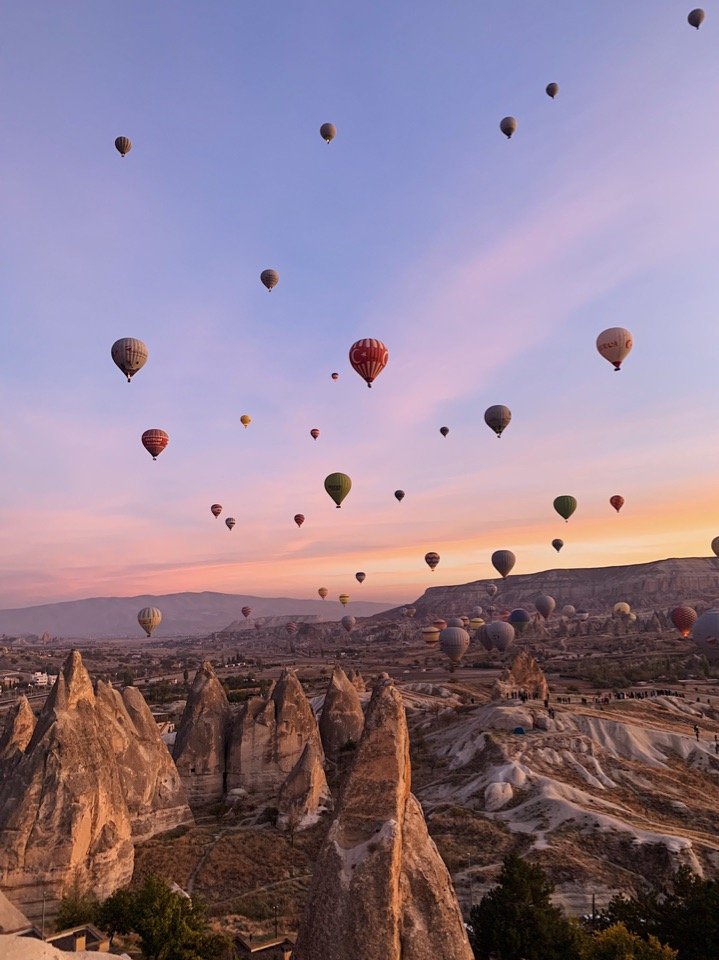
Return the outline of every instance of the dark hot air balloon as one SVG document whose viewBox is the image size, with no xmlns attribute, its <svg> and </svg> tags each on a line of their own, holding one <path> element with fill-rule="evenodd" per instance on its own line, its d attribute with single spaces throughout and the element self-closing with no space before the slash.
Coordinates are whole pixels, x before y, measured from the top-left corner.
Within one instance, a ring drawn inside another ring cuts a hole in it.
<svg viewBox="0 0 719 960">
<path fill-rule="evenodd" d="M 491 583 L 486 586 L 486 592 L 490 598 L 495 597 L 498 592 L 498 588 L 496 584 Z"/>
<path fill-rule="evenodd" d="M 709 659 L 714 660 L 719 659 L 719 609 L 710 609 L 701 615 L 697 620 L 692 629 L 692 639 L 699 648 Z"/>
<path fill-rule="evenodd" d="M 705 18 L 705 14 L 704 10 L 700 8 L 695 8 L 687 16 L 688 23 L 693 27 L 698 30 Z"/>
<path fill-rule="evenodd" d="M 712 550 L 715 554 L 715 555 L 719 556 L 719 536 L 712 539 L 711 546 Z"/>
<path fill-rule="evenodd" d="M 299 528 L 304 523 L 305 519 L 304 515 L 300 514 L 296 514 L 294 517 L 294 521 L 297 525 Z"/>
<path fill-rule="evenodd" d="M 425 561 L 432 571 L 436 568 L 440 561 L 440 557 L 438 553 L 432 551 L 425 554 Z"/>
<path fill-rule="evenodd" d="M 298 625 L 294 622 L 288 622 L 285 627 L 286 632 L 291 636 L 297 633 L 298 629 Z"/>
<path fill-rule="evenodd" d="M 210 509 L 212 514 L 215 518 L 219 517 L 222 511 L 222 505 L 216 503 L 216 504 L 211 505 Z"/>
<path fill-rule="evenodd" d="M 516 557 L 510 550 L 498 550 L 493 553 L 491 559 L 492 564 L 504 580 L 513 568 L 516 562 Z"/>
<path fill-rule="evenodd" d="M 441 632 L 439 640 L 440 648 L 444 654 L 448 657 L 452 664 L 458 663 L 462 658 L 469 646 L 470 638 L 466 630 L 458 626 L 449 626 Z"/>
<path fill-rule="evenodd" d="M 515 608 L 510 613 L 507 622 L 513 626 L 517 634 L 521 635 L 524 631 L 526 627 L 531 621 L 531 616 L 528 611 L 522 608 Z"/>
<path fill-rule="evenodd" d="M 462 617 L 452 617 L 447 622 L 447 627 L 464 627 L 464 622 Z"/>
<path fill-rule="evenodd" d="M 114 144 L 117 150 L 123 158 L 129 153 L 132 148 L 132 142 L 128 137 L 120 136 L 115 139 Z"/>
<path fill-rule="evenodd" d="M 500 123 L 500 131 L 510 140 L 517 128 L 517 122 L 515 118 L 510 116 L 507 116 L 502 119 Z"/>
<path fill-rule="evenodd" d="M 402 490 L 396 490 L 394 493 L 395 498 L 400 502 L 404 499 L 406 493 Z"/>
<path fill-rule="evenodd" d="M 514 628 L 510 623 L 500 620 L 487 624 L 486 629 L 487 638 L 495 648 L 501 652 L 505 652 L 516 636 Z"/>
<path fill-rule="evenodd" d="M 446 437 L 450 431 L 448 427 L 444 426 L 442 426 L 439 430 L 439 431 L 443 437 Z"/>
<path fill-rule="evenodd" d="M 691 634 L 692 629 L 698 618 L 697 612 L 693 608 L 683 605 L 675 608 L 670 612 L 670 617 L 674 626 L 679 630 L 682 637 L 686 638 Z"/>
<path fill-rule="evenodd" d="M 557 95 L 559 91 L 559 84 L 555 82 L 552 82 L 547 85 L 546 89 L 546 93 L 550 98 L 554 99 Z"/>
<path fill-rule="evenodd" d="M 360 571 L 355 574 L 356 581 L 357 580 L 360 584 L 363 583 L 366 578 L 366 573 L 361 571 Z"/>
<path fill-rule="evenodd" d="M 335 503 L 337 508 L 340 508 L 341 504 L 351 490 L 352 482 L 348 475 L 341 473 L 333 473 L 326 477 L 324 483 L 325 489 L 328 494 Z"/>
<path fill-rule="evenodd" d="M 262 271 L 260 275 L 261 283 L 266 287 L 269 292 L 279 283 L 279 275 L 277 271 L 271 268 L 267 268 Z"/>
<path fill-rule="evenodd" d="M 131 338 L 121 338 L 114 342 L 111 348 L 111 355 L 114 362 L 127 378 L 127 383 L 131 382 L 131 378 L 144 366 L 148 358 L 148 349 L 142 340 Z"/>
<path fill-rule="evenodd" d="M 321 599 L 324 600 L 328 594 L 328 589 L 324 587 L 322 587 L 318 589 L 318 593 Z"/>
<path fill-rule="evenodd" d="M 552 613 L 556 607 L 556 602 L 553 597 L 546 595 L 540 595 L 535 600 L 535 606 L 539 614 L 546 620 Z"/>
<path fill-rule="evenodd" d="M 352 616 L 346 616 L 342 618 L 341 623 L 345 630 L 350 633 L 354 627 L 356 623 L 356 618 Z"/>
<path fill-rule="evenodd" d="M 145 448 L 152 456 L 155 461 L 159 455 L 167 446 L 169 442 L 169 435 L 164 431 L 157 428 L 153 428 L 144 431 L 141 437 L 142 444 Z"/>
<path fill-rule="evenodd" d="M 351 347 L 349 353 L 349 359 L 353 368 L 366 382 L 369 388 L 386 366 L 389 356 L 388 350 L 382 342 L 376 339 L 367 338 L 356 341 Z"/>
<path fill-rule="evenodd" d="M 317 440 L 320 434 L 320 433 L 319 429 L 315 428 L 314 428 L 310 430 L 310 436 L 315 440 Z"/>
<path fill-rule="evenodd" d="M 609 501 L 611 506 L 618 512 L 620 511 L 625 501 L 623 497 L 619 495 L 613 495 Z"/>
<path fill-rule="evenodd" d="M 555 498 L 553 505 L 556 512 L 568 523 L 568 520 L 575 511 L 577 507 L 577 500 L 573 496 L 567 495 L 563 495 Z"/>
<path fill-rule="evenodd" d="M 320 130 L 321 137 L 329 144 L 335 137 L 337 132 L 334 123 L 326 122 L 321 125 Z"/>
<path fill-rule="evenodd" d="M 331 375 L 331 379 L 336 382 L 339 378 L 339 373 L 335 372 L 334 371 Z"/>
<path fill-rule="evenodd" d="M 551 544 L 558 553 L 564 545 L 564 541 L 560 539 L 556 538 L 552 540 Z"/>
<path fill-rule="evenodd" d="M 511 419 L 511 412 L 507 406 L 503 405 L 492 405 L 485 412 L 484 417 L 486 424 L 494 431 L 498 438 L 501 437 L 502 433 L 510 423 Z"/>
<path fill-rule="evenodd" d="M 440 618 L 433 620 L 433 626 L 440 631 L 446 628 L 448 624 L 445 619 Z"/>
<path fill-rule="evenodd" d="M 228 517 L 225 519 L 225 523 L 229 530 L 231 531 L 236 524 L 236 519 L 233 517 Z"/>
<path fill-rule="evenodd" d="M 243 606 L 241 609 L 243 616 L 247 619 L 250 615 L 252 611 L 250 607 L 248 606 Z"/>
</svg>

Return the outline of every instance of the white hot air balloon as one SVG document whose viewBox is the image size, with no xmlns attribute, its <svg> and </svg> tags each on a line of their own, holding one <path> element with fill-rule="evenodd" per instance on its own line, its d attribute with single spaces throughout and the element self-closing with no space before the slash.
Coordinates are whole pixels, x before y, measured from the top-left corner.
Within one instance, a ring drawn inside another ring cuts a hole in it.
<svg viewBox="0 0 719 960">
<path fill-rule="evenodd" d="M 622 363 L 632 349 L 633 343 L 632 334 L 626 328 L 614 327 L 603 331 L 597 338 L 596 345 L 599 354 L 614 366 L 615 371 L 619 371 Z"/>
</svg>

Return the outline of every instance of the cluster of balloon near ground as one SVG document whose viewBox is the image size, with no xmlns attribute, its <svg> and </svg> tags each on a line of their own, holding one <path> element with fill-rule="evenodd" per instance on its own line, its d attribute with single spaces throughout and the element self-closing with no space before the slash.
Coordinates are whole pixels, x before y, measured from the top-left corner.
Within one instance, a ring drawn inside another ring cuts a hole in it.
<svg viewBox="0 0 719 960">
<path fill-rule="evenodd" d="M 507 616 L 485 625 L 478 613 L 473 621 L 439 622 L 423 629 L 422 633 L 428 645 L 439 641 L 452 662 L 460 660 L 470 639 L 464 628 L 471 623 L 477 631 L 481 630 L 480 641 L 504 650 L 518 630 L 531 619 L 525 610 L 505 612 Z M 370 388 L 389 363 L 389 349 L 380 339 L 363 337 L 349 347 L 349 364 Z M 148 363 L 149 348 L 142 340 L 132 337 L 123 337 L 112 343 L 111 358 L 129 382 Z M 596 350 L 619 373 L 633 346 L 631 331 L 621 327 L 611 327 L 600 332 L 596 340 Z M 352 480 L 346 473 L 334 472 L 324 479 L 325 490 L 339 510 L 352 488 Z M 483 420 L 499 440 L 512 421 L 512 412 L 505 404 L 495 404 L 486 409 Z M 170 438 L 166 430 L 152 426 L 141 433 L 141 442 L 154 461 L 168 446 Z M 491 562 L 502 578 L 506 578 L 515 566 L 516 558 L 512 551 L 503 549 L 492 553 Z M 563 494 L 555 497 L 552 507 L 567 523 L 578 508 L 578 501 L 573 495 Z M 161 622 L 162 616 L 158 609 L 148 607 L 139 612 L 138 621 L 149 637 Z M 280 273 L 275 267 L 265 267 L 259 274 L 260 282 L 270 294 L 280 284 Z M 678 629 L 690 631 L 697 617 L 693 610 L 679 607 L 672 614 L 677 616 Z M 509 141 L 518 133 L 519 123 L 515 116 L 505 116 L 500 120 L 499 129 Z M 319 128 L 320 137 L 328 145 L 337 137 L 337 126 L 326 121 Z M 540 597 L 537 601 L 537 613 L 545 618 L 555 609 L 552 597 Z M 128 136 L 117 136 L 115 146 L 122 159 L 134 148 Z M 688 24 L 698 30 L 705 19 L 705 12 L 697 7 L 687 15 Z M 433 550 L 426 553 L 424 559 L 431 572 L 440 564 L 440 554 Z M 546 84 L 545 93 L 553 101 L 559 96 L 560 88 L 556 80 Z M 625 502 L 620 494 L 609 497 L 610 504 L 618 514 Z M 218 502 L 210 506 L 211 515 L 219 520 L 224 508 Z M 553 538 L 550 545 L 558 553 L 565 546 L 564 539 Z M 341 624 L 350 632 L 355 625 L 354 617 L 344 617 Z M 236 524 L 236 518 L 228 515 L 223 522 L 231 533 Z M 305 522 L 306 516 L 298 512 L 292 519 L 299 529 Z M 253 421 L 249 414 L 242 414 L 238 420 L 247 429 Z M 614 615 L 631 616 L 631 612 L 618 603 Z M 320 440 L 320 427 L 311 427 L 309 434 L 313 441 Z M 398 488 L 393 495 L 400 504 L 407 494 Z M 450 426 L 441 426 L 438 431 L 446 439 L 450 433 Z M 317 594 L 324 600 L 328 594 L 327 588 L 320 587 Z M 360 570 L 355 577 L 360 584 L 365 580 L 366 574 Z M 340 379 L 340 374 L 335 370 L 329 375 L 334 383 Z M 344 607 L 349 601 L 349 596 L 343 593 L 339 598 Z M 719 557 L 719 537 L 711 545 Z M 242 611 L 245 618 L 250 615 L 251 609 L 245 606 Z"/>
</svg>

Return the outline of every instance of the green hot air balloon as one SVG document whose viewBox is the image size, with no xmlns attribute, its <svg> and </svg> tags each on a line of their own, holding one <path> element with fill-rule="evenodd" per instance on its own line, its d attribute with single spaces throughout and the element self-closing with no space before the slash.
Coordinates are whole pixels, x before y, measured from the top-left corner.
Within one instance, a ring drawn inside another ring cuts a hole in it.
<svg viewBox="0 0 719 960">
<path fill-rule="evenodd" d="M 325 489 L 338 508 L 340 508 L 341 504 L 351 490 L 352 482 L 349 476 L 343 473 L 336 472 L 331 474 L 326 477 L 324 483 Z"/>
<path fill-rule="evenodd" d="M 577 507 L 577 500 L 573 496 L 567 495 L 562 495 L 554 499 L 553 506 L 557 513 L 568 522 L 568 520 L 575 511 Z"/>
</svg>

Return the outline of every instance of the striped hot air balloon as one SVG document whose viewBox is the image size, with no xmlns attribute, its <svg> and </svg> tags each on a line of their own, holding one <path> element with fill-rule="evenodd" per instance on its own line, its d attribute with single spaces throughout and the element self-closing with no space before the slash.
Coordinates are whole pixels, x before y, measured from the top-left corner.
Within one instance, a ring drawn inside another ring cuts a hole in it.
<svg viewBox="0 0 719 960">
<path fill-rule="evenodd" d="M 470 640 L 469 635 L 465 629 L 459 626 L 449 626 L 441 632 L 439 641 L 441 650 L 448 658 L 453 665 L 459 662 L 462 658 L 469 646 Z"/>
<path fill-rule="evenodd" d="M 146 450 L 152 455 L 153 460 L 156 460 L 159 455 L 167 446 L 169 442 L 169 436 L 165 431 L 157 428 L 151 428 L 142 433 L 141 441 Z"/>
<path fill-rule="evenodd" d="M 294 517 L 294 521 L 298 527 L 301 527 L 305 520 L 305 516 L 301 514 L 296 514 Z"/>
<path fill-rule="evenodd" d="M 344 607 L 348 604 L 350 599 L 348 594 L 342 594 L 340 595 L 339 596 L 339 601 L 343 606 Z"/>
<path fill-rule="evenodd" d="M 252 611 L 250 607 L 248 606 L 243 606 L 241 609 L 243 616 L 247 619 L 250 615 Z"/>
<path fill-rule="evenodd" d="M 350 347 L 349 358 L 352 367 L 366 382 L 369 388 L 372 383 L 385 367 L 388 361 L 389 355 L 387 347 L 381 341 L 371 338 L 366 338 L 357 341 Z"/>
<path fill-rule="evenodd" d="M 422 628 L 421 635 L 424 643 L 430 646 L 434 646 L 439 641 L 440 631 L 435 625 L 429 625 Z"/>
<path fill-rule="evenodd" d="M 320 430 L 316 428 L 312 428 L 310 431 L 310 436 L 315 440 L 317 440 L 320 434 Z"/>
<path fill-rule="evenodd" d="M 438 553 L 432 551 L 425 554 L 425 561 L 432 571 L 436 568 L 440 561 L 440 557 Z"/>
<path fill-rule="evenodd" d="M 279 275 L 277 271 L 271 268 L 267 268 L 261 272 L 260 277 L 261 282 L 270 293 L 279 282 Z"/>
<path fill-rule="evenodd" d="M 359 572 L 356 572 L 355 576 L 357 580 L 360 584 L 363 583 L 366 578 L 366 573 L 362 571 L 357 571 Z"/>
<path fill-rule="evenodd" d="M 222 511 L 222 505 L 216 503 L 211 505 L 210 509 L 212 514 L 215 518 L 219 518 Z"/>
<path fill-rule="evenodd" d="M 354 627 L 356 623 L 356 618 L 352 616 L 346 616 L 342 618 L 341 623 L 344 629 L 349 633 L 351 632 Z"/>
<path fill-rule="evenodd" d="M 162 620 L 162 613 L 158 608 L 152 607 L 145 607 L 139 611 L 137 618 L 138 622 L 145 632 L 150 638 L 154 630 L 158 627 Z"/>
<path fill-rule="evenodd" d="M 516 558 L 512 551 L 506 550 L 497 550 L 492 555 L 491 560 L 492 564 L 502 578 L 506 578 L 513 568 L 516 562 Z"/>
<path fill-rule="evenodd" d="M 144 342 L 138 339 L 126 337 L 119 339 L 112 344 L 111 351 L 112 360 L 125 375 L 129 384 L 131 378 L 144 366 L 148 358 L 148 349 Z"/>
<path fill-rule="evenodd" d="M 132 148 L 132 142 L 127 136 L 120 136 L 115 139 L 114 144 L 117 150 L 123 158 L 129 153 Z"/>
</svg>

